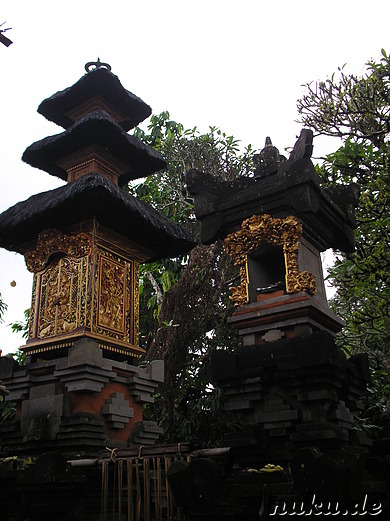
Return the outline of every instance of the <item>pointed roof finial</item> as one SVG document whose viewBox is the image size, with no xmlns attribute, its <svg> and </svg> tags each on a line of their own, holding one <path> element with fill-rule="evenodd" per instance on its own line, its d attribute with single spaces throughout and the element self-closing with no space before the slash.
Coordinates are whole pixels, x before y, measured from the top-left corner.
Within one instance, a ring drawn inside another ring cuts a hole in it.
<svg viewBox="0 0 390 521">
<path fill-rule="evenodd" d="M 265 141 L 265 145 L 259 154 L 255 154 L 253 157 L 255 168 L 255 177 L 265 177 L 277 173 L 278 169 L 280 163 L 284 162 L 286 159 L 285 157 L 279 154 L 279 150 L 272 144 L 271 138 L 267 136 Z"/>
<path fill-rule="evenodd" d="M 99 68 L 105 68 L 110 71 L 111 71 L 111 66 L 107 63 L 101 62 L 99 56 L 96 62 L 89 62 L 85 64 L 85 68 L 86 72 L 91 72 Z"/>
</svg>

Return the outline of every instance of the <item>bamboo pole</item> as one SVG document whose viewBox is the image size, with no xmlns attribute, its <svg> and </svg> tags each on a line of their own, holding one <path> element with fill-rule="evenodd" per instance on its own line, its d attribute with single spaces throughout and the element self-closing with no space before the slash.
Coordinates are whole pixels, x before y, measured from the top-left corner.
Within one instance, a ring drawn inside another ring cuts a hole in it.
<svg viewBox="0 0 390 521">
<path fill-rule="evenodd" d="M 153 476 L 153 481 L 154 501 L 154 509 L 155 521 L 159 521 L 159 515 L 157 501 L 157 467 L 156 458 L 152 458 Z"/>
<path fill-rule="evenodd" d="M 130 459 L 128 460 L 127 461 L 127 503 L 128 501 L 127 508 L 127 521 L 134 521 L 133 498 L 132 492 L 133 482 L 133 475 L 132 477 L 133 471 L 133 463 L 131 459 Z"/>
<path fill-rule="evenodd" d="M 122 521 L 122 498 L 123 478 L 123 460 L 118 460 L 117 464 L 118 470 L 118 521 Z"/>
<path fill-rule="evenodd" d="M 141 519 L 141 504 L 142 502 L 140 485 L 139 464 L 139 460 L 137 457 L 135 461 L 136 479 L 136 521 L 140 521 Z"/>
<path fill-rule="evenodd" d="M 114 467 L 113 472 L 113 484 L 112 503 L 112 519 L 113 521 L 115 520 L 116 500 L 116 488 L 117 482 L 116 484 L 117 479 L 116 470 L 116 464 L 115 460 L 112 460 L 113 462 Z"/>
<path fill-rule="evenodd" d="M 162 501 L 161 503 L 162 490 L 161 465 L 161 459 L 157 457 L 157 481 L 158 501 L 158 506 L 159 518 L 158 516 L 159 521 L 162 519 Z"/>
<path fill-rule="evenodd" d="M 149 459 L 145 458 L 143 461 L 144 481 L 144 521 L 151 521 L 150 512 L 150 463 Z"/>
<path fill-rule="evenodd" d="M 101 507 L 101 517 L 102 521 L 107 521 L 107 515 L 108 487 L 108 461 L 103 461 L 102 464 L 102 474 Z"/>
</svg>

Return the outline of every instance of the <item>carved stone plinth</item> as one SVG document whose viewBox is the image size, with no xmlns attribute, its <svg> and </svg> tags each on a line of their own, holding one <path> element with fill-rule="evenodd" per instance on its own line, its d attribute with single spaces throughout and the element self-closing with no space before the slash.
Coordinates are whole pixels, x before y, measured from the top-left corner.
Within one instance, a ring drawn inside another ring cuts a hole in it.
<svg viewBox="0 0 390 521">
<path fill-rule="evenodd" d="M 309 335 L 251 347 L 247 346 L 234 353 L 219 351 L 215 352 L 212 363 L 215 382 L 224 392 L 226 410 L 237 411 L 245 430 L 237 434 L 231 433 L 226 440 L 227 445 L 248 445 L 251 449 L 252 465 L 257 458 L 261 459 L 271 452 L 274 461 L 286 461 L 299 446 L 315 446 L 321 449 L 336 449 L 346 446 L 366 447 L 370 442 L 356 427 L 351 413 L 360 409 L 359 400 L 369 378 L 367 359 L 362 355 L 348 359 L 335 344 L 331 335 L 323 330 Z"/>
<path fill-rule="evenodd" d="M 245 346 L 257 345 L 262 343 L 271 342 L 295 336 L 306 335 L 316 331 L 324 330 L 334 335 L 341 330 L 343 323 L 330 309 L 324 299 L 310 295 L 306 292 L 300 292 L 290 295 L 281 290 L 275 292 L 259 295 L 259 301 L 243 306 L 228 319 L 229 323 L 238 330 Z"/>
<path fill-rule="evenodd" d="M 0 446 L 2 451 L 24 452 L 62 447 L 62 451 L 74 448 L 89 450 L 101 449 L 107 446 L 126 447 L 144 434 L 152 444 L 157 440 L 161 431 L 152 421 L 142 426 L 142 408 L 145 403 L 154 402 L 152 396 L 163 379 L 163 361 L 154 361 L 145 369 L 103 357 L 103 352 L 94 341 L 86 338 L 76 342 L 68 351 L 68 356 L 43 362 L 32 362 L 28 359 L 26 364 L 20 367 L 7 357 L 0 357 L 0 373 L 3 381 L 9 390 L 8 400 L 16 404 L 17 412 L 15 421 L 4 424 L 0 427 Z"/>
</svg>

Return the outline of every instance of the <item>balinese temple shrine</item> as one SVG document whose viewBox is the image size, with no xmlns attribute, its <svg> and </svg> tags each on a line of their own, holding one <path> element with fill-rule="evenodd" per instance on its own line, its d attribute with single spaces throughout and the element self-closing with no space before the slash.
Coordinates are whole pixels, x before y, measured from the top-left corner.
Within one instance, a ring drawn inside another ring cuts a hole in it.
<svg viewBox="0 0 390 521">
<path fill-rule="evenodd" d="M 108 65 L 99 61 L 86 66 L 87 72 L 72 86 L 55 94 L 41 103 L 37 111 L 49 120 L 63 127 L 64 131 L 36 142 L 24 150 L 23 161 L 63 180 L 65 184 L 59 188 L 35 195 L 0 214 L 0 247 L 24 256 L 27 269 L 34 274 L 27 342 L 20 350 L 26 355 L 26 363 L 20 366 L 8 357 L 0 357 L 0 378 L 8 393 L 7 401 L 16 404 L 16 419 L 0 427 L 0 451 L 3 455 L 34 454 L 55 450 L 89 453 L 108 447 L 150 446 L 160 437 L 161 429 L 153 422 L 143 422 L 142 405 L 153 401 L 153 395 L 163 379 L 163 362 L 157 361 L 138 368 L 138 359 L 144 352 L 138 342 L 139 312 L 139 263 L 179 255 L 194 247 L 194 241 L 187 231 L 126 191 L 126 183 L 147 176 L 166 167 L 166 161 L 154 150 L 127 133 L 152 113 L 149 106 L 123 87 Z"/>
<path fill-rule="evenodd" d="M 255 167 L 254 176 L 250 178 L 242 178 L 232 183 L 217 183 L 206 174 L 191 170 L 187 177 L 188 188 L 195 198 L 196 214 L 202 225 L 202 242 L 211 243 L 218 239 L 224 240 L 226 249 L 240 272 L 240 285 L 231 288 L 231 298 L 238 311 L 229 320 L 242 336 L 244 345 L 252 345 L 324 330 L 333 335 L 341 330 L 343 324 L 330 309 L 326 298 L 321 253 L 329 248 L 348 252 L 353 251 L 354 207 L 358 200 L 358 190 L 356 186 L 322 189 L 313 164 L 310 159 L 313 148 L 311 131 L 304 128 L 288 160 L 272 144 L 268 137 L 264 149 L 253 157 Z"/>
<path fill-rule="evenodd" d="M 105 357 L 131 361 L 143 353 L 138 344 L 138 263 L 177 255 L 189 249 L 194 244 L 187 232 L 123 190 L 128 181 L 147 176 L 166 167 L 165 161 L 155 150 L 126 133 L 151 114 L 151 109 L 139 98 L 125 90 L 109 69 L 98 63 L 74 85 L 43 101 L 37 110 L 41 115 L 65 128 L 64 132 L 36 142 L 24 151 L 23 161 L 65 181 L 65 185 L 58 189 L 36 195 L 4 212 L 0 218 L 0 246 L 24 255 L 27 267 L 34 275 L 33 291 L 28 340 L 22 349 L 33 361 L 38 357 L 48 359 L 68 352 L 77 340 L 82 338 L 96 341 Z"/>
<path fill-rule="evenodd" d="M 257 444 L 257 451 L 267 451 L 278 446 L 279 456 L 286 461 L 290 452 L 316 438 L 316 445 L 337 448 L 346 445 L 365 445 L 370 443 L 354 424 L 351 412 L 359 406 L 359 398 L 367 378 L 367 367 L 363 357 L 348 360 L 334 342 L 334 335 L 342 329 L 342 322 L 330 309 L 326 298 L 321 253 L 331 247 L 346 252 L 353 251 L 354 210 L 360 193 L 355 185 L 323 189 L 311 159 L 313 144 L 312 131 L 303 129 L 288 159 L 281 155 L 268 137 L 262 151 L 253 157 L 255 168 L 253 177 L 239 179 L 231 183 L 216 182 L 206 174 L 193 170 L 187 174 L 188 189 L 194 195 L 196 215 L 202 226 L 202 242 L 209 243 L 221 238 L 239 273 L 238 284 L 231 287 L 231 297 L 236 309 L 229 321 L 243 338 L 243 348 L 234 354 L 224 351 L 215 352 L 214 375 L 219 386 L 224 389 L 227 408 L 238 412 L 247 428 L 246 432 L 240 432 L 238 443 L 247 436 L 248 444 Z"/>
<path fill-rule="evenodd" d="M 224 407 L 233 419 L 220 447 L 191 447 L 184 439 L 171 446 L 156 445 L 161 429 L 152 421 L 142 420 L 143 405 L 151 402 L 164 373 L 161 360 L 137 366 L 143 351 L 138 344 L 138 263 L 183 254 L 194 246 L 194 239 L 183 229 L 125 191 L 127 182 L 150 175 L 166 166 L 162 156 L 127 133 L 152 112 L 144 102 L 123 88 L 106 63 L 87 63 L 87 72 L 76 84 L 43 101 L 37 111 L 66 130 L 28 146 L 22 157 L 25 162 L 65 181 L 64 186 L 29 198 L 0 214 L 0 246 L 23 255 L 28 269 L 34 274 L 28 338 L 22 349 L 27 361 L 20 366 L 10 358 L 0 357 L 0 391 L 16 409 L 15 417 L 0 424 L 0 521 L 263 521 L 289 515 L 351 519 L 349 515 L 388 520 L 390 500 L 389 449 L 372 441 L 356 422 L 370 375 L 366 355 L 346 356 L 334 338 L 344 324 L 331 310 L 326 299 L 321 253 L 330 248 L 353 252 L 354 211 L 359 195 L 355 185 L 323 189 L 311 160 L 314 139 L 310 130 L 303 130 L 287 160 L 268 139 L 262 151 L 254 156 L 254 175 L 224 183 L 193 169 L 187 175 L 187 188 L 194 198 L 196 216 L 201 226 L 201 240 L 205 245 L 221 239 L 238 272 L 230 291 L 235 310 L 229 321 L 242 338 L 242 345 L 234 350 L 217 349 L 211 359 L 213 382 L 222 391 Z"/>
<path fill-rule="evenodd" d="M 326 298 L 321 253 L 329 248 L 353 252 L 354 209 L 358 202 L 359 192 L 356 185 L 323 188 L 312 162 L 313 136 L 311 130 L 303 129 L 288 158 L 281 155 L 268 137 L 262 151 L 253 157 L 254 174 L 231 182 L 217 181 L 206 173 L 192 170 L 187 174 L 187 187 L 194 197 L 196 218 L 201 222 L 201 241 L 207 245 L 221 239 L 238 272 L 237 280 L 230 289 L 235 311 L 228 320 L 242 338 L 242 346 L 232 351 L 218 350 L 213 353 L 212 368 L 214 382 L 223 392 L 225 409 L 239 417 L 242 429 L 227 432 L 223 443 L 226 453 L 205 461 L 173 464 L 170 479 L 175 496 L 190 520 L 210 519 L 267 520 L 291 515 L 312 516 L 332 515 L 339 519 L 382 514 L 381 519 L 389 519 L 390 475 L 385 462 L 389 455 L 389 446 L 374 443 L 356 421 L 362 408 L 361 400 L 369 380 L 367 357 L 363 353 L 348 358 L 334 339 L 344 324 L 330 309 Z"/>
</svg>

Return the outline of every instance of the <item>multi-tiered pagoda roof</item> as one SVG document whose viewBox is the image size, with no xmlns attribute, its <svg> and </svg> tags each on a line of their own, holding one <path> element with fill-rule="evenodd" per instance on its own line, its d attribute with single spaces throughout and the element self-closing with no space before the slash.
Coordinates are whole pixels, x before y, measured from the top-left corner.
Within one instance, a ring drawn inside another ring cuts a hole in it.
<svg viewBox="0 0 390 521">
<path fill-rule="evenodd" d="M 145 260 L 174 256 L 188 251 L 194 244 L 193 238 L 184 228 L 167 219 L 151 207 L 125 191 L 121 188 L 131 180 L 145 177 L 167 166 L 162 156 L 152 148 L 126 132 L 151 114 L 151 108 L 139 98 L 124 88 L 108 66 L 104 66 L 98 61 L 76 84 L 51 96 L 40 104 L 38 111 L 48 119 L 64 127 L 65 131 L 38 141 L 27 148 L 23 155 L 24 161 L 68 182 L 62 187 L 35 195 L 0 214 L 0 247 L 21 253 L 26 251 L 26 245 L 34 241 L 42 230 L 50 228 L 62 229 L 88 219 L 95 219 L 102 225 L 140 245 L 146 254 Z"/>
</svg>

